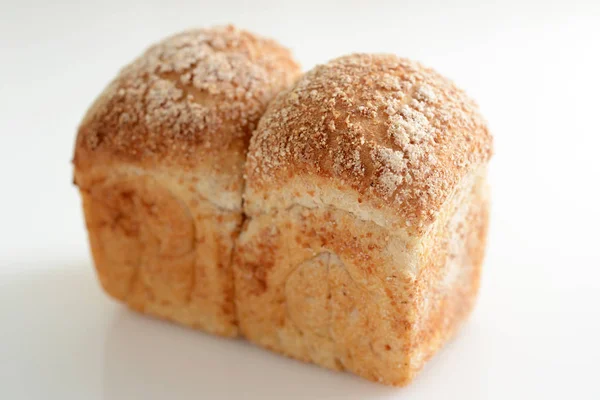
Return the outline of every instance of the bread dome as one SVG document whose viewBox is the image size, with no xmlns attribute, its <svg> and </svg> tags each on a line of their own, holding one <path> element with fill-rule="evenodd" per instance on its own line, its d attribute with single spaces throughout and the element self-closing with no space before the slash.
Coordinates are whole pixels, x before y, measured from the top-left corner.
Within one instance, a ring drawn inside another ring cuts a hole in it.
<svg viewBox="0 0 600 400">
<path fill-rule="evenodd" d="M 282 89 L 294 82 L 301 70 L 287 50 L 275 42 L 231 26 L 208 29 L 191 30 L 170 37 L 149 48 L 144 54 L 122 70 L 117 77 L 104 91 L 89 110 L 81 124 L 75 150 L 74 163 L 77 170 L 83 170 L 107 163 L 124 163 L 150 169 L 173 169 L 178 173 L 203 174 L 202 181 L 209 182 L 214 193 L 206 193 L 209 198 L 220 194 L 214 199 L 228 209 L 241 206 L 242 170 L 249 138 L 271 99 Z"/>
<path fill-rule="evenodd" d="M 411 231 L 421 231 L 430 224 L 441 207 L 465 175 L 487 162 L 491 155 L 492 139 L 475 103 L 449 80 L 418 63 L 390 55 L 353 54 L 335 59 L 324 65 L 318 66 L 301 78 L 293 88 L 277 97 L 264 116 L 251 143 L 247 165 L 248 187 L 247 196 L 249 214 L 255 209 L 276 207 L 279 203 L 324 202 L 351 209 L 358 213 L 370 213 L 370 218 L 379 219 L 381 223 L 396 223 Z M 396 218 L 377 216 L 382 209 L 393 211 Z M 354 193 L 352 200 L 345 191 L 349 189 Z M 296 176 L 303 176 L 300 183 Z"/>
</svg>

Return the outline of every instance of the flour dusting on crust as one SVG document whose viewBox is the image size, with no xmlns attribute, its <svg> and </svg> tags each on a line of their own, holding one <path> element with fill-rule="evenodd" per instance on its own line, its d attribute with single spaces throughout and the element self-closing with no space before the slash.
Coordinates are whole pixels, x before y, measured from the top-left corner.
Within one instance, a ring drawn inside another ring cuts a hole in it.
<svg viewBox="0 0 600 400">
<path fill-rule="evenodd" d="M 293 175 L 305 174 L 331 177 L 380 204 L 390 205 L 397 210 L 409 226 L 419 229 L 432 222 L 436 213 L 463 176 L 475 166 L 487 162 L 491 154 L 492 142 L 491 137 L 475 103 L 451 82 L 434 71 L 415 62 L 390 55 L 355 54 L 336 59 L 309 72 L 291 89 L 277 97 L 264 116 L 252 141 L 247 164 L 248 187 L 257 192 L 274 190 L 273 182 L 278 181 L 282 184 Z"/>
<path fill-rule="evenodd" d="M 156 162 L 192 165 L 198 160 L 199 152 L 217 153 L 233 148 L 242 152 L 268 103 L 277 92 L 293 83 L 300 71 L 287 50 L 271 40 L 261 38 L 230 26 L 187 31 L 166 39 L 151 47 L 140 57 L 123 69 L 90 109 L 80 128 L 78 146 L 93 151 L 104 149 L 115 157 L 135 162 L 149 159 Z"/>
</svg>

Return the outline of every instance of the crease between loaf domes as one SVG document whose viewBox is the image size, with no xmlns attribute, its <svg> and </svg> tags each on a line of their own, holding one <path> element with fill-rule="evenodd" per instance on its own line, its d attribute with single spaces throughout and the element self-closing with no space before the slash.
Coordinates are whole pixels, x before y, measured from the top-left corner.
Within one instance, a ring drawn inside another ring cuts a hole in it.
<svg viewBox="0 0 600 400">
<path fill-rule="evenodd" d="M 366 201 L 376 209 L 391 209 L 410 232 L 422 233 L 462 179 L 470 172 L 488 161 L 491 155 L 492 139 L 475 103 L 449 80 L 432 70 L 414 62 L 391 55 L 352 54 L 335 59 L 310 71 L 291 88 L 278 96 L 270 105 L 251 141 L 246 167 L 247 183 L 246 199 L 250 208 L 256 208 L 259 203 L 268 208 L 281 201 L 277 194 L 286 192 L 284 187 L 295 179 L 314 179 L 336 188 L 350 188 L 357 193 L 359 202 Z"/>
</svg>

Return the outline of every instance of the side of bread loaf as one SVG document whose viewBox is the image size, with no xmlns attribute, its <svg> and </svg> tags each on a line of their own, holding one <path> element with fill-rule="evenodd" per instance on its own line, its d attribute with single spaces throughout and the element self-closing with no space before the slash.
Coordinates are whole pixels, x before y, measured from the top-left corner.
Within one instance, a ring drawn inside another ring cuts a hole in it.
<svg viewBox="0 0 600 400">
<path fill-rule="evenodd" d="M 472 308 L 478 287 L 487 227 L 488 203 L 484 179 L 470 181 L 460 192 L 455 194 L 430 231 L 423 238 L 408 240 L 384 227 L 332 206 L 294 206 L 258 215 L 247 221 L 237 243 L 234 266 L 237 316 L 242 334 L 257 344 L 292 357 L 336 370 L 346 370 L 372 380 L 394 385 L 404 385 L 410 382 L 423 365 L 455 332 Z"/>
<path fill-rule="evenodd" d="M 213 333 L 229 336 L 237 333 L 233 304 L 233 283 L 229 265 L 235 238 L 239 230 L 242 218 L 241 213 L 220 209 L 194 190 L 192 181 L 181 186 L 176 176 L 143 173 L 138 170 L 114 166 L 109 169 L 98 168 L 78 179 L 92 252 L 99 279 L 107 293 L 117 299 L 125 302 L 133 309 Z"/>
<path fill-rule="evenodd" d="M 299 69 L 287 50 L 274 42 L 231 27 L 224 27 L 184 32 L 166 39 L 150 48 L 139 58 L 122 70 L 91 107 L 80 126 L 74 154 L 75 182 L 80 190 L 94 260 L 100 280 L 108 293 L 137 310 L 221 335 L 230 336 L 237 334 L 233 304 L 233 278 L 230 264 L 233 245 L 242 221 L 243 168 L 250 135 L 271 99 L 296 79 Z"/>
</svg>

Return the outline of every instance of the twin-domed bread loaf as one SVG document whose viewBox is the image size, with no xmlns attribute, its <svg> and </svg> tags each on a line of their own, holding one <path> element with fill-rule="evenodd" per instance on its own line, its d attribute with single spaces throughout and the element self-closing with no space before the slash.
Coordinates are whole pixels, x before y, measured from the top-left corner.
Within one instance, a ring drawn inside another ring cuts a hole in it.
<svg viewBox="0 0 600 400">
<path fill-rule="evenodd" d="M 349 371 L 369 379 L 395 385 L 407 385 L 422 366 L 451 337 L 472 309 L 478 288 L 488 222 L 487 168 L 493 141 L 475 104 L 450 81 L 417 63 L 389 55 L 351 54 L 317 67 L 298 80 L 300 72 L 288 51 L 274 42 L 231 27 L 188 31 L 161 41 L 124 69 L 93 104 L 80 126 L 74 155 L 75 181 L 81 192 L 91 247 L 99 278 L 106 291 L 136 310 L 220 335 L 235 336 L 239 331 L 252 342 L 281 353 L 333 369 Z"/>
<path fill-rule="evenodd" d="M 403 386 L 454 333 L 471 310 L 478 288 L 488 222 L 486 166 L 491 154 L 492 140 L 475 104 L 450 81 L 419 64 L 389 55 L 358 54 L 342 57 L 313 69 L 271 103 L 251 141 L 246 168 L 245 210 L 247 218 L 237 243 L 234 264 L 236 312 L 241 333 L 253 342 L 286 355 L 337 370 L 347 370 L 369 379 Z"/>
<path fill-rule="evenodd" d="M 148 49 L 143 55 L 121 71 L 91 107 L 80 126 L 74 154 L 75 181 L 81 192 L 92 252 L 100 281 L 107 292 L 137 310 L 221 335 L 236 335 L 233 280 L 231 265 L 232 250 L 242 222 L 243 168 L 250 136 L 271 99 L 280 91 L 294 82 L 301 72 L 288 51 L 275 42 L 229 27 L 189 31 L 169 38 Z"/>
</svg>

